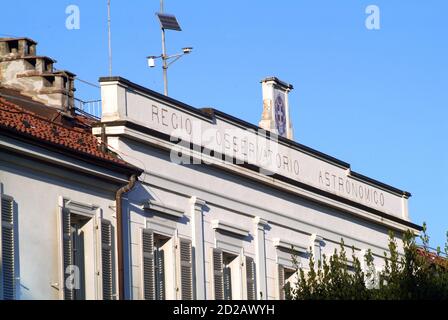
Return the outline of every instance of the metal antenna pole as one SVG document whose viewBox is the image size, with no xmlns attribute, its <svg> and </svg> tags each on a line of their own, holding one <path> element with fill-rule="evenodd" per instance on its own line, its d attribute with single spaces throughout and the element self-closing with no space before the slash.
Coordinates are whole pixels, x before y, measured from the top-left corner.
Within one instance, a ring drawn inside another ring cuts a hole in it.
<svg viewBox="0 0 448 320">
<path fill-rule="evenodd" d="M 108 43 L 109 61 L 109 76 L 112 76 L 112 54 L 111 35 L 111 11 L 110 0 L 107 1 L 108 9 Z"/>
<path fill-rule="evenodd" d="M 164 92 L 165 96 L 168 96 L 168 77 L 167 73 L 168 69 L 167 60 L 166 47 L 165 30 L 162 26 L 162 52 L 163 68 L 164 88 Z M 163 13 L 164 9 L 164 0 L 160 0 L 160 12 Z"/>
<path fill-rule="evenodd" d="M 162 29 L 162 40 L 163 52 L 162 50 L 163 68 L 164 86 L 164 93 L 167 97 L 168 95 L 168 78 L 167 73 L 168 69 L 167 62 L 166 48 L 165 39 L 165 31 L 166 30 Z"/>
</svg>

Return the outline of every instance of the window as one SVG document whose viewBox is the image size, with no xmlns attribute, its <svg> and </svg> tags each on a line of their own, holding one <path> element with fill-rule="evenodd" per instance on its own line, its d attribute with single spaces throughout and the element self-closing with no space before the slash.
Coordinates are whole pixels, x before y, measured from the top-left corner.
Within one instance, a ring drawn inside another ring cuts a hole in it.
<svg viewBox="0 0 448 320">
<path fill-rule="evenodd" d="M 190 240 L 178 238 L 174 246 L 175 238 L 160 234 L 155 233 L 150 229 L 144 229 L 142 233 L 142 258 L 143 296 L 145 300 L 172 300 L 176 299 L 189 300 L 193 299 L 192 249 Z"/>
<path fill-rule="evenodd" d="M 273 241 L 276 248 L 277 262 L 277 284 L 276 289 L 277 293 L 276 298 L 280 300 L 290 299 L 291 291 L 297 285 L 297 275 L 296 268 L 306 268 L 309 262 L 309 255 L 308 249 L 304 242 L 295 243 L 279 238 L 274 238 Z"/>
<path fill-rule="evenodd" d="M 71 210 L 67 208 L 62 208 L 62 222 L 63 280 L 63 292 L 65 300 L 93 300 L 97 299 L 110 300 L 114 299 L 113 260 L 113 229 L 112 225 L 108 220 L 102 219 L 97 219 L 95 214 L 91 212 L 89 214 L 83 213 L 77 210 Z"/>
<path fill-rule="evenodd" d="M 244 257 L 228 252 L 224 252 L 220 249 L 213 249 L 213 275 L 214 295 L 216 300 L 239 300 L 244 299 L 253 300 L 256 298 L 255 279 L 255 264 L 253 259 L 249 257 Z"/>
<path fill-rule="evenodd" d="M 296 272 L 294 269 L 286 267 L 282 265 L 278 265 L 278 278 L 279 286 L 278 284 L 279 294 L 279 299 L 282 300 L 289 299 L 291 292 L 295 285 L 297 280 Z"/>
<path fill-rule="evenodd" d="M 233 277 L 234 281 L 237 276 L 237 273 L 239 271 L 239 267 L 238 256 L 233 255 L 225 253 L 223 253 L 223 267 L 222 265 L 223 270 L 224 292 L 224 300 L 232 300 L 232 272 L 234 275 Z"/>
<path fill-rule="evenodd" d="M 145 230 L 143 233 L 143 251 L 144 255 L 143 259 L 144 281 L 145 293 L 144 295 L 146 300 L 165 300 L 166 283 L 165 270 L 165 251 L 166 249 L 165 244 L 167 244 L 169 239 L 159 235 L 155 235 L 151 230 Z"/>
<path fill-rule="evenodd" d="M 14 203 L 13 198 L 2 195 L 1 198 L 1 220 L 0 229 L 1 233 L 0 246 L 1 255 L 0 268 L 0 297 L 4 300 L 13 300 L 16 298 L 15 253 L 14 207 Z"/>
</svg>

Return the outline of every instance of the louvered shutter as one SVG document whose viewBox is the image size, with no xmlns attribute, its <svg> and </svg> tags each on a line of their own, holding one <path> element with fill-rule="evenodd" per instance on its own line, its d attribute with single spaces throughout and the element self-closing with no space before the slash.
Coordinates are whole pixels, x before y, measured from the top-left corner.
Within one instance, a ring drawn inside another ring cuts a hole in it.
<svg viewBox="0 0 448 320">
<path fill-rule="evenodd" d="M 143 268 L 143 284 L 144 300 L 155 300 L 155 285 L 154 250 L 154 233 L 148 229 L 144 229 L 142 233 L 142 250 L 143 262 L 142 260 Z"/>
<path fill-rule="evenodd" d="M 227 266 L 224 266 L 223 269 L 223 273 L 224 293 L 224 300 L 232 300 L 232 289 L 231 272 L 231 268 Z"/>
<path fill-rule="evenodd" d="M 74 290 L 67 285 L 67 278 L 71 275 L 66 273 L 68 267 L 73 265 L 72 245 L 71 224 L 71 216 L 70 211 L 66 209 L 62 209 L 62 222 L 63 244 L 63 277 L 64 281 L 62 285 L 64 289 L 64 300 L 74 300 Z"/>
<path fill-rule="evenodd" d="M 158 248 L 155 248 L 154 254 L 155 262 L 155 280 L 156 296 L 156 300 L 165 300 L 165 266 L 164 255 L 163 251 Z"/>
<path fill-rule="evenodd" d="M 255 264 L 254 259 L 250 257 L 246 257 L 246 277 L 247 295 L 247 299 L 250 300 L 256 300 L 256 288 L 255 283 L 256 285 L 255 276 Z"/>
<path fill-rule="evenodd" d="M 15 291 L 16 287 L 15 280 L 15 254 L 14 231 L 14 218 L 13 205 L 14 203 L 12 198 L 2 197 L 1 200 L 1 256 L 1 270 L 3 286 L 3 294 L 2 296 L 4 300 L 15 300 Z"/>
<path fill-rule="evenodd" d="M 278 281 L 279 299 L 281 300 L 285 300 L 285 271 L 283 266 L 282 265 L 278 265 Z"/>
<path fill-rule="evenodd" d="M 221 250 L 219 249 L 213 249 L 213 272 L 214 280 L 213 278 L 215 300 L 224 300 L 224 286 L 223 263 L 223 254 Z"/>
<path fill-rule="evenodd" d="M 102 268 L 103 300 L 113 300 L 113 276 L 112 253 L 112 224 L 108 221 L 103 219 L 101 222 L 101 242 L 102 264 Z"/>
<path fill-rule="evenodd" d="M 192 262 L 192 245 L 190 240 L 180 239 L 179 244 L 179 257 L 180 265 L 181 299 L 184 300 L 193 300 L 193 285 Z"/>
</svg>

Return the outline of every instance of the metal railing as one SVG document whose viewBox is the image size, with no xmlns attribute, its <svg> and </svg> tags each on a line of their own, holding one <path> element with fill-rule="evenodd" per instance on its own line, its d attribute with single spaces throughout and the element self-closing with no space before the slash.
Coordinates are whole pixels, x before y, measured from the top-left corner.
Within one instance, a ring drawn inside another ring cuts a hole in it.
<svg viewBox="0 0 448 320">
<path fill-rule="evenodd" d="M 91 116 L 97 119 L 100 119 L 102 114 L 102 100 L 83 101 L 83 100 L 78 99 L 74 98 L 75 104 L 75 108 L 83 113 Z"/>
</svg>

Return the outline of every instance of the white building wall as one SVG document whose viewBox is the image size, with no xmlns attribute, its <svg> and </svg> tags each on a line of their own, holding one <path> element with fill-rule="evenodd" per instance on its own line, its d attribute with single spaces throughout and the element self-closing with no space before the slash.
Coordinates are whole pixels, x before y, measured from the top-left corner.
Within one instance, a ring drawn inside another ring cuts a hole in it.
<svg viewBox="0 0 448 320">
<path fill-rule="evenodd" d="M 206 299 L 213 299 L 211 264 L 211 251 L 216 245 L 216 232 L 212 227 L 212 221 L 216 219 L 250 230 L 250 236 L 241 241 L 244 254 L 255 258 L 254 217 L 259 217 L 269 222 L 265 231 L 266 265 L 266 275 L 268 287 L 268 299 L 278 299 L 277 270 L 277 250 L 274 245 L 275 239 L 279 238 L 283 241 L 302 245 L 306 247 L 311 246 L 311 238 L 314 233 L 322 237 L 322 254 L 331 255 L 335 248 L 339 248 L 340 238 L 344 238 L 347 254 L 351 257 L 351 246 L 355 247 L 357 252 L 370 248 L 377 257 L 382 257 L 388 243 L 388 228 L 380 225 L 314 202 L 224 172 L 209 166 L 199 165 L 186 166 L 173 164 L 170 160 L 168 152 L 126 139 L 113 141 L 123 155 L 133 154 L 124 160 L 144 167 L 146 171 L 141 177 L 142 185 L 129 194 L 131 205 L 131 224 L 130 233 L 132 240 L 132 251 L 133 299 L 142 299 L 140 229 L 154 221 L 174 229 L 183 237 L 192 238 L 191 216 L 189 199 L 195 196 L 205 201 L 204 224 L 205 265 L 206 283 Z M 141 209 L 141 204 L 153 199 L 160 203 L 175 207 L 184 211 L 186 217 L 177 222 L 158 214 L 152 214 Z M 378 265 L 382 264 L 381 259 L 377 259 Z"/>
<path fill-rule="evenodd" d="M 113 230 L 116 230 L 115 202 L 114 193 L 118 186 L 92 177 L 54 165 L 50 165 L 22 156 L 15 156 L 11 153 L 0 150 L 0 188 L 1 194 L 13 197 L 17 216 L 16 242 L 18 258 L 16 267 L 18 276 L 17 290 L 17 299 L 38 299 L 49 300 L 62 298 L 62 285 L 60 280 L 62 259 L 61 253 L 59 248 L 60 244 L 59 234 L 61 226 L 59 221 L 61 199 L 66 198 L 84 204 L 97 206 L 96 215 L 112 222 Z M 90 298 L 101 299 L 101 279 L 90 285 L 95 287 L 96 296 Z M 89 262 L 94 261 L 99 269 L 99 256 L 94 257 L 88 256 Z M 43 154 L 48 152 L 32 147 Z M 72 160 L 73 165 L 77 161 Z M 117 273 L 115 268 L 115 278 Z"/>
</svg>

